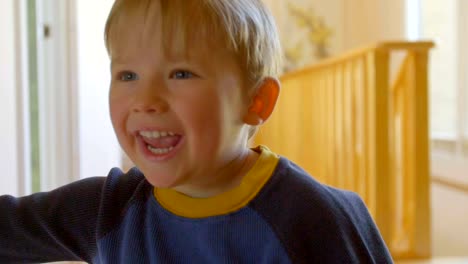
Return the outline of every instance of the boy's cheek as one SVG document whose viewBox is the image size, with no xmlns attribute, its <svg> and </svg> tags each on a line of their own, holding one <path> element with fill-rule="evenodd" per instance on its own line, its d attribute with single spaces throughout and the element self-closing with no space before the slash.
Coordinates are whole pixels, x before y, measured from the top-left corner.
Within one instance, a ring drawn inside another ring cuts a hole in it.
<svg viewBox="0 0 468 264">
<path fill-rule="evenodd" d="M 109 104 L 111 115 L 115 113 L 121 112 L 128 111 L 130 99 L 129 96 L 124 94 L 120 92 L 119 93 L 117 89 L 112 89 L 109 93 Z"/>
</svg>

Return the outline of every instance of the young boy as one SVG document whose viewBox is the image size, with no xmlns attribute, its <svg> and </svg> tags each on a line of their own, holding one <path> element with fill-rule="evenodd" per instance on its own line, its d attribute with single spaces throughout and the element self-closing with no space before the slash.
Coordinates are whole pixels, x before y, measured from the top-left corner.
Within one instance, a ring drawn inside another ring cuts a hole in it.
<svg viewBox="0 0 468 264">
<path fill-rule="evenodd" d="M 120 144 L 137 167 L 126 173 L 114 168 L 106 178 L 100 177 L 85 179 L 46 193 L 40 193 L 22 198 L 0 197 L 0 263 L 81 260 L 93 263 L 391 263 L 392 259 L 363 203 L 355 194 L 322 185 L 293 163 L 262 146 L 252 149 L 248 148 L 248 140 L 273 111 L 280 85 L 277 79 L 281 50 L 273 20 L 260 0 L 116 0 L 109 17 L 106 28 L 106 42 L 111 61 L 110 109 L 112 122 Z"/>
</svg>

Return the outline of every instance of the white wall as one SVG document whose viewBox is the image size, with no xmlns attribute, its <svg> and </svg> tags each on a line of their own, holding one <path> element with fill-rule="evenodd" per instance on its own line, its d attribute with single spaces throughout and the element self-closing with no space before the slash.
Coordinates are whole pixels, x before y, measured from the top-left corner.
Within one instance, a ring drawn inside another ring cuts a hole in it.
<svg viewBox="0 0 468 264">
<path fill-rule="evenodd" d="M 315 21 L 321 20 L 325 27 L 330 30 L 329 42 L 326 49 L 330 56 L 342 52 L 343 36 L 343 18 L 342 9 L 344 0 L 330 0 L 326 1 L 316 0 L 291 0 L 287 1 L 269 0 L 263 0 L 271 11 L 274 17 L 279 30 L 283 48 L 289 50 L 300 49 L 300 59 L 295 62 L 294 68 L 312 64 L 320 60 L 316 56 L 316 48 L 310 45 L 310 37 L 307 28 L 302 25 L 298 16 L 291 13 L 291 8 L 302 8 L 310 19 L 314 18 Z"/>
<path fill-rule="evenodd" d="M 331 0 L 327 1 L 313 0 L 285 0 L 281 1 L 273 0 L 264 0 L 271 10 L 277 22 L 282 40 L 283 47 L 287 49 L 292 50 L 299 48 L 301 61 L 294 66 L 300 66 L 312 64 L 319 60 L 315 56 L 315 50 L 308 45 L 301 45 L 301 43 L 306 43 L 307 32 L 298 27 L 296 20 L 287 7 L 290 5 L 307 9 L 312 8 L 313 14 L 309 14 L 323 19 L 326 26 L 331 32 L 327 49 L 331 56 L 339 54 L 343 52 L 384 41 L 399 40 L 406 39 L 406 0 L 379 1 L 371 0 Z"/>
<path fill-rule="evenodd" d="M 14 46 L 15 34 L 13 24 L 14 16 L 13 18 L 14 11 L 13 2 L 17 0 L 2 0 L 0 3 L 0 98 L 1 102 L 0 117 L 0 171 L 2 171 L 0 178 L 0 194 L 10 194 L 17 195 L 19 190 L 18 185 L 19 183 L 17 175 L 17 148 L 16 144 L 17 140 L 16 92 L 15 57 L 15 44 Z"/>
<path fill-rule="evenodd" d="M 112 167 L 120 166 L 121 160 L 120 150 L 111 125 L 108 108 L 108 93 L 110 77 L 109 60 L 105 48 L 103 35 L 106 18 L 113 2 L 112 0 L 81 0 L 76 1 L 77 19 L 77 53 L 78 65 L 79 120 L 80 178 L 99 175 L 106 175 Z"/>
<path fill-rule="evenodd" d="M 406 0 L 379 1 L 371 0 L 355 0 L 351 1 L 347 0 L 320 1 L 306 0 L 289 0 L 289 2 L 300 6 L 312 6 L 316 12 L 316 15 L 325 17 L 325 21 L 332 30 L 332 36 L 330 46 L 331 51 L 335 54 L 347 50 L 385 40 L 400 40 L 406 38 L 405 18 Z M 287 1 L 264 0 L 275 16 L 281 31 L 285 31 L 284 34 L 290 34 L 286 25 L 292 22 L 285 16 L 287 13 Z"/>
<path fill-rule="evenodd" d="M 432 226 L 433 238 L 432 236 L 433 254 L 435 257 L 450 256 L 468 256 L 468 230 L 466 227 L 468 220 L 468 194 L 446 186 L 435 183 L 431 186 L 432 196 Z"/>
<path fill-rule="evenodd" d="M 375 43 L 378 41 L 401 40 L 406 38 L 405 17 L 405 12 L 406 0 L 379 1 L 371 0 L 356 0 L 350 1 L 346 0 L 342 0 L 342 12 L 343 16 L 342 33 L 342 44 L 343 50 L 347 50 Z"/>
</svg>

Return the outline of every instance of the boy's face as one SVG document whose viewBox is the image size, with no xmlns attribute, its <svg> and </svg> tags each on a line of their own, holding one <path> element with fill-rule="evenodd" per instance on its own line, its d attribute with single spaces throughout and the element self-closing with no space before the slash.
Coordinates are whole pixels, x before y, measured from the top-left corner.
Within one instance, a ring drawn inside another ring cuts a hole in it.
<svg viewBox="0 0 468 264">
<path fill-rule="evenodd" d="M 248 152 L 247 144 L 248 128 L 241 120 L 249 105 L 245 93 L 245 83 L 241 69 L 234 55 L 218 44 L 207 48 L 208 39 L 194 43 L 189 49 L 190 56 L 170 56 L 164 53 L 161 41 L 161 32 L 157 26 L 149 30 L 136 22 L 122 31 L 122 37 L 117 41 L 111 42 L 112 77 L 110 92 L 110 109 L 112 122 L 119 141 L 126 153 L 145 175 L 149 182 L 157 187 L 172 188 L 188 194 L 208 188 L 212 188 L 238 173 Z"/>
</svg>

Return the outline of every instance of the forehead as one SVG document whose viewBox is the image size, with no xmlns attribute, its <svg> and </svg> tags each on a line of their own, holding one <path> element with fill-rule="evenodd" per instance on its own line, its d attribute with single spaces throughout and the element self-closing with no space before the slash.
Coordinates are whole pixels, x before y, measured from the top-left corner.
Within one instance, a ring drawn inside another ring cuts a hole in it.
<svg viewBox="0 0 468 264">
<path fill-rule="evenodd" d="M 199 1 L 175 0 L 162 0 L 158 1 L 150 0 L 117 0 L 117 1 L 109 17 L 106 27 L 106 43 L 109 53 L 112 58 L 129 49 L 141 49 L 150 47 L 171 57 L 188 57 L 200 54 L 212 53 L 212 51 L 223 49 L 230 50 L 220 31 L 209 12 L 198 5 L 192 4 Z"/>
</svg>

